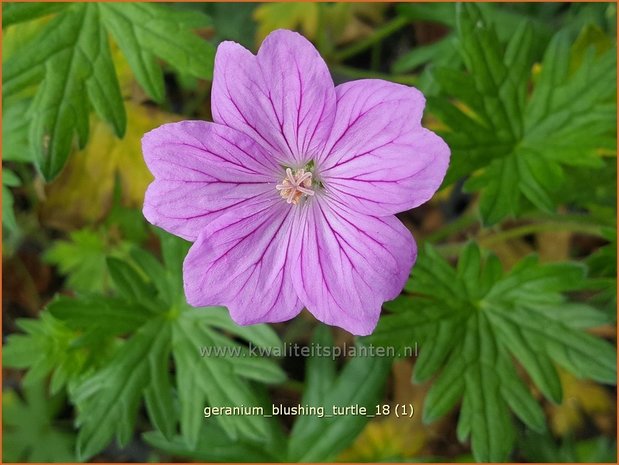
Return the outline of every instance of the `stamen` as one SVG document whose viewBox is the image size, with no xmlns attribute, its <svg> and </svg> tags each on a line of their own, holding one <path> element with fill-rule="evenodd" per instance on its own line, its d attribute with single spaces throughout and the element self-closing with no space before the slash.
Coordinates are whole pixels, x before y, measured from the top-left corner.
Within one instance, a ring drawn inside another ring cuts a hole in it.
<svg viewBox="0 0 619 465">
<path fill-rule="evenodd" d="M 313 196 L 315 192 L 311 189 L 312 183 L 312 173 L 303 169 L 299 169 L 294 172 L 290 168 L 286 168 L 286 176 L 281 184 L 277 184 L 276 188 L 280 193 L 281 197 L 285 199 L 288 204 L 296 205 L 303 196 Z"/>
</svg>

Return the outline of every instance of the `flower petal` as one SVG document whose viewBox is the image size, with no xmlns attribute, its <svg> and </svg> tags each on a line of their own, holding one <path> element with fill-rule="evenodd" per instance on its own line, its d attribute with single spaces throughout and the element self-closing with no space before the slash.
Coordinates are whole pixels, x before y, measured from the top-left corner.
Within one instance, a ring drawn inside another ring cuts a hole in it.
<svg viewBox="0 0 619 465">
<path fill-rule="evenodd" d="M 450 154 L 449 148 L 441 138 L 421 126 L 421 119 L 425 102 L 423 95 L 414 88 L 379 80 L 361 80 L 342 84 L 335 89 L 338 97 L 336 120 L 329 143 L 319 162 L 319 175 L 332 194 L 357 211 L 379 216 L 388 215 L 411 209 L 429 200 L 440 186 L 447 170 Z"/>
<path fill-rule="evenodd" d="M 243 131 L 259 142 L 279 160 L 288 163 L 293 162 L 301 166 L 321 151 L 329 135 L 335 113 L 335 90 L 328 68 L 313 45 L 299 34 L 291 31 L 277 30 L 268 35 L 256 56 L 235 42 L 222 42 L 217 49 L 211 103 L 214 121 Z"/>
<path fill-rule="evenodd" d="M 194 241 L 207 224 L 233 208 L 238 209 L 255 200 L 275 192 L 274 185 L 280 175 L 281 169 L 268 154 L 248 136 L 236 130 L 212 123 L 197 121 L 187 121 L 178 123 L 166 124 L 146 134 L 142 140 L 144 158 L 155 179 L 146 192 L 143 213 L 149 222 L 188 240 Z"/>
<path fill-rule="evenodd" d="M 326 202 L 322 199 L 305 203 L 295 234 L 295 258 L 294 283 L 297 293 L 308 309 L 316 318 L 325 323 L 341 327 L 356 335 L 369 335 L 376 326 L 383 301 L 395 298 L 401 292 L 416 257 L 416 246 L 411 234 L 395 216 L 375 217 L 361 214 L 335 202 Z"/>
<path fill-rule="evenodd" d="M 257 208 L 232 212 L 209 224 L 191 248 L 184 262 L 184 284 L 187 301 L 194 306 L 226 305 L 234 322 L 242 325 L 264 322 L 277 322 L 287 320 L 297 315 L 302 307 L 292 284 L 291 263 L 289 259 L 292 221 L 296 211 L 279 198 L 273 198 L 260 202 Z"/>
</svg>

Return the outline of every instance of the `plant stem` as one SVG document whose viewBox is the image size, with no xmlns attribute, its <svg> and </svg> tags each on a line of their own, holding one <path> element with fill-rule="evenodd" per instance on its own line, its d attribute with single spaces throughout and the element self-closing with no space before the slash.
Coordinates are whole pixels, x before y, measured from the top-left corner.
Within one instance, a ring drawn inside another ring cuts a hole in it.
<svg viewBox="0 0 619 465">
<path fill-rule="evenodd" d="M 599 225 L 594 224 L 571 222 L 566 222 L 551 221 L 544 223 L 538 223 L 528 224 L 487 236 L 479 238 L 479 242 L 485 245 L 494 244 L 518 237 L 526 236 L 530 234 L 552 231 L 566 231 L 594 236 L 602 236 L 602 232 Z"/>
<path fill-rule="evenodd" d="M 495 244 L 512 239 L 528 235 L 542 232 L 561 231 L 567 231 L 587 235 L 603 237 L 602 232 L 602 227 L 597 224 L 586 223 L 583 221 L 576 221 L 572 218 L 568 222 L 554 220 L 547 222 L 542 222 L 523 225 L 507 230 L 489 234 L 485 236 L 477 236 L 475 239 L 479 244 L 486 247 Z M 444 256 L 457 256 L 466 242 L 459 242 L 457 243 L 448 243 L 437 246 L 440 252 Z M 425 240 L 443 236 L 448 237 L 439 230 L 433 237 L 431 236 Z M 458 230 L 455 226 L 460 226 L 454 224 L 454 230 Z M 461 223 L 466 224 L 463 218 Z M 459 219 L 456 223 L 460 223 Z"/>
<path fill-rule="evenodd" d="M 477 223 L 478 219 L 476 214 L 470 213 L 461 216 L 432 233 L 423 238 L 421 241 L 434 243 L 439 242 Z"/>
<path fill-rule="evenodd" d="M 369 48 L 375 43 L 380 41 L 402 28 L 408 24 L 408 19 L 398 16 L 373 32 L 370 36 L 334 54 L 334 57 L 336 61 L 340 62 L 360 53 Z"/>
<path fill-rule="evenodd" d="M 417 84 L 417 77 L 413 75 L 393 75 L 374 71 L 364 70 L 342 65 L 337 65 L 330 68 L 336 73 L 351 77 L 357 79 L 381 79 L 397 83 L 408 85 L 413 85 Z"/>
</svg>

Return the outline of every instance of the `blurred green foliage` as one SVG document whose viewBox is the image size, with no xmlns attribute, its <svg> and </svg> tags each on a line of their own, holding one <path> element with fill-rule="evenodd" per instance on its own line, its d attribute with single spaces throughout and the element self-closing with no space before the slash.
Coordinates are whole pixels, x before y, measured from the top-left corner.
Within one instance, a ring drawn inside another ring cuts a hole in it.
<svg viewBox="0 0 619 465">
<path fill-rule="evenodd" d="M 54 421 L 57 414 L 64 406 L 64 396 L 60 394 L 50 397 L 46 393 L 46 385 L 40 382 L 31 385 L 24 389 L 24 399 L 20 399 L 14 391 L 3 392 L 2 404 L 4 423 L 3 438 L 3 462 L 71 462 L 75 460 L 74 450 L 75 442 L 75 435 L 66 428 L 59 428 Z"/>
</svg>

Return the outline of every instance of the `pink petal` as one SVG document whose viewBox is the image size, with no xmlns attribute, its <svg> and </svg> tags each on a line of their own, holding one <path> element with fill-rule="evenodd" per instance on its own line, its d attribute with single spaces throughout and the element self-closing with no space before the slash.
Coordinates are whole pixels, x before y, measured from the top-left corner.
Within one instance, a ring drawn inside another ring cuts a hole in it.
<svg viewBox="0 0 619 465">
<path fill-rule="evenodd" d="M 191 248 L 184 262 L 184 284 L 187 301 L 194 306 L 222 305 L 228 307 L 233 320 L 241 326 L 261 322 L 276 322 L 288 320 L 298 314 L 302 307 L 294 289 L 289 256 L 290 252 L 291 230 L 296 209 L 289 206 L 275 194 L 270 199 L 266 199 L 250 210 L 234 211 L 209 224 Z"/>
<path fill-rule="evenodd" d="M 337 112 L 332 134 L 319 163 L 319 175 L 333 196 L 358 211 L 379 216 L 388 215 L 411 209 L 429 200 L 440 186 L 449 164 L 450 150 L 441 138 L 421 126 L 421 119 L 425 102 L 423 95 L 414 88 L 379 80 L 362 80 L 346 83 L 337 87 Z"/>
<path fill-rule="evenodd" d="M 221 125 L 199 121 L 187 121 L 178 123 L 166 124 L 146 134 L 142 140 L 144 158 L 155 179 L 146 192 L 143 212 L 148 221 L 171 233 L 192 241 L 196 240 L 201 231 L 212 221 L 231 209 L 238 209 L 275 191 L 273 183 L 281 176 L 281 169 L 260 146 L 243 133 Z"/>
<path fill-rule="evenodd" d="M 294 284 L 299 296 L 311 313 L 322 322 L 341 327 L 356 335 L 369 335 L 376 326 L 383 301 L 394 299 L 401 292 L 416 257 L 416 246 L 411 234 L 395 216 L 377 217 L 361 214 L 328 199 L 322 198 L 307 203 L 302 210 L 302 215 L 295 231 L 295 258 Z"/>
<path fill-rule="evenodd" d="M 300 35 L 292 31 L 278 30 L 273 32 L 265 39 L 256 57 L 239 44 L 232 42 L 222 42 L 217 49 L 211 103 L 214 121 L 243 131 L 259 142 L 279 160 L 283 162 L 295 161 L 300 167 L 321 151 L 329 134 L 335 113 L 335 92 L 333 82 L 326 65 L 312 44 Z"/>
</svg>

